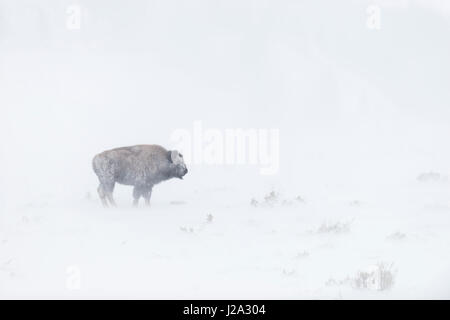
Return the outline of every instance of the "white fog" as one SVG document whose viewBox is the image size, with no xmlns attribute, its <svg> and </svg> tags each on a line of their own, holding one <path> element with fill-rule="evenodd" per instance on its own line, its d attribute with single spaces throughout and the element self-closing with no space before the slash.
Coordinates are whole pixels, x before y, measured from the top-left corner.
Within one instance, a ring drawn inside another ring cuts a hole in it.
<svg viewBox="0 0 450 320">
<path fill-rule="evenodd" d="M 105 1 L 0 0 L 0 298 L 277 299 L 383 299 L 450 298 L 450 46 L 450 6 L 444 1 L 396 0 L 309 0 L 173 0 Z M 92 158 L 104 150 L 143 144 L 156 144 L 185 153 L 189 171 L 183 180 L 173 179 L 154 186 L 150 208 L 141 201 L 138 208 L 132 207 L 132 187 L 116 184 L 114 194 L 117 207 L 104 208 L 96 191 L 100 183 L 92 168 Z M 225 160 L 237 147 L 226 147 L 225 134 L 241 130 L 260 132 L 256 143 L 249 142 L 242 162 Z M 225 161 L 204 160 L 213 142 Z M 250 161 L 251 150 L 255 150 L 256 160 Z"/>
</svg>

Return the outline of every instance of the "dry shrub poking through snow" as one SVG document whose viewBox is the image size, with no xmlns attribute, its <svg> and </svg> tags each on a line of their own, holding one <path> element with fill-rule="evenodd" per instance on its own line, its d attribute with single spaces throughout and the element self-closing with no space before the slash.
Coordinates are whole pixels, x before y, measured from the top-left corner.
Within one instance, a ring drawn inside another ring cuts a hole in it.
<svg viewBox="0 0 450 320">
<path fill-rule="evenodd" d="M 447 175 L 438 173 L 436 172 L 430 172 L 432 171 L 425 173 L 421 173 L 417 178 L 418 181 L 421 182 L 448 182 L 448 180 L 449 180 Z"/>
<path fill-rule="evenodd" d="M 349 285 L 356 289 L 382 291 L 387 290 L 393 287 L 396 274 L 396 272 L 393 268 L 393 263 L 388 264 L 382 262 L 357 272 L 356 276 L 352 277 L 347 277 L 343 280 L 338 280 L 331 278 L 325 283 L 328 286 L 336 286 Z"/>
<path fill-rule="evenodd" d="M 376 265 L 370 267 L 362 271 L 359 271 L 356 276 L 352 281 L 353 288 L 362 289 L 369 289 L 373 290 L 382 291 L 390 289 L 394 284 L 395 275 L 396 273 L 393 269 L 393 263 L 388 264 L 381 262 Z"/>
<path fill-rule="evenodd" d="M 296 270 L 294 269 L 283 269 L 282 272 L 283 275 L 286 276 L 292 276 L 296 275 Z"/>
<path fill-rule="evenodd" d="M 206 216 L 206 220 L 199 225 L 199 226 L 194 229 L 193 227 L 187 227 L 183 226 L 179 229 L 183 232 L 192 234 L 200 232 L 204 230 L 206 226 L 212 224 L 214 217 L 212 214 L 207 214 Z"/>
<path fill-rule="evenodd" d="M 341 222 L 337 221 L 339 222 L 332 222 L 334 223 L 328 222 L 323 222 L 317 230 L 317 233 L 322 234 L 327 233 L 342 234 L 350 232 L 350 226 L 352 222 L 353 221 L 347 222 Z"/>
<path fill-rule="evenodd" d="M 397 232 L 394 233 L 386 237 L 387 240 L 392 241 L 397 241 L 404 240 L 406 238 L 406 234 L 402 233 L 397 231 Z"/>
<path fill-rule="evenodd" d="M 309 252 L 305 251 L 301 252 L 298 252 L 295 257 L 295 259 L 301 259 L 309 257 L 310 253 L 309 255 Z"/>
<path fill-rule="evenodd" d="M 362 206 L 362 202 L 358 200 L 354 200 L 350 202 L 349 205 L 349 206 L 354 207 L 358 207 Z"/>
<path fill-rule="evenodd" d="M 192 234 L 194 233 L 194 229 L 191 227 L 180 227 L 180 231 L 188 233 L 192 233 Z"/>
<path fill-rule="evenodd" d="M 275 191 L 271 191 L 271 192 L 265 195 L 263 200 L 259 201 L 253 198 L 250 204 L 255 207 L 273 207 L 277 205 L 288 206 L 294 205 L 297 204 L 304 204 L 305 200 L 300 196 L 298 196 L 292 199 L 282 199 L 281 195 L 277 192 Z"/>
<path fill-rule="evenodd" d="M 304 199 L 300 196 L 298 196 L 293 199 L 286 199 L 282 201 L 282 205 L 287 206 L 289 206 L 297 204 L 304 204 L 306 203 Z"/>
<path fill-rule="evenodd" d="M 264 202 L 269 205 L 273 205 L 279 202 L 280 194 L 274 191 L 272 191 L 264 197 Z"/>
<path fill-rule="evenodd" d="M 352 282 L 352 279 L 348 277 L 347 277 L 343 280 L 337 280 L 333 278 L 328 279 L 325 284 L 327 286 L 339 286 L 349 284 Z"/>
</svg>

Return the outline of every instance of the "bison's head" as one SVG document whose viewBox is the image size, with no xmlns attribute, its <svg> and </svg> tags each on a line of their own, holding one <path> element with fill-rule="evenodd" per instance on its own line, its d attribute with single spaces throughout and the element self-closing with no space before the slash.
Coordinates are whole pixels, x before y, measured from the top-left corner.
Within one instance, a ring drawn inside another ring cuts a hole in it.
<svg viewBox="0 0 450 320">
<path fill-rule="evenodd" d="M 188 170 L 184 161 L 183 156 L 182 154 L 175 150 L 171 151 L 169 151 L 169 159 L 173 165 L 174 171 L 174 176 L 181 179 L 187 174 Z"/>
</svg>

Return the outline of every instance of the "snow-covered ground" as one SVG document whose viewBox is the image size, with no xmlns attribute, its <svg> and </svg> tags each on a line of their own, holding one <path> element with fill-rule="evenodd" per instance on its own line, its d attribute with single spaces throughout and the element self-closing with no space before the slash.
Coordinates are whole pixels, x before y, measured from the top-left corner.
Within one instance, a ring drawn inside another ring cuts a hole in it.
<svg viewBox="0 0 450 320">
<path fill-rule="evenodd" d="M 52 199 L 29 203 L 8 211 L 11 218 L 3 221 L 1 231 L 0 278 L 2 297 L 125 298 L 251 298 L 289 299 L 310 298 L 318 299 L 361 298 L 385 299 L 390 298 L 448 298 L 450 255 L 448 185 L 430 187 L 406 186 L 399 193 L 399 201 L 373 202 L 350 198 L 336 199 L 304 196 L 304 203 L 293 199 L 291 203 L 275 202 L 270 205 L 251 206 L 249 201 L 226 201 L 214 200 L 240 198 L 233 190 L 200 189 L 187 193 L 176 203 L 159 199 L 157 191 L 151 208 L 132 208 L 128 198 L 119 198 L 119 208 L 107 210 L 101 208 L 98 199 L 80 198 L 78 202 L 64 205 L 55 205 Z M 395 280 L 391 288 L 379 291 L 376 282 L 374 288 L 358 288 L 354 282 L 359 273 L 381 263 L 389 268 Z"/>
<path fill-rule="evenodd" d="M 450 298 L 450 90 L 449 10 L 433 1 L 206 1 L 147 1 L 125 6 L 118 1 L 80 1 L 83 17 L 80 30 L 66 29 L 66 3 L 0 0 L 0 178 L 0 298 L 117 298 L 348 299 Z M 279 169 L 274 175 L 261 175 L 259 165 L 212 165 L 190 162 L 186 179 L 166 181 L 154 189 L 151 207 L 132 208 L 132 188 L 116 185 L 117 208 L 103 208 L 96 192 L 98 181 L 91 167 L 92 156 L 104 150 L 125 145 L 156 143 L 176 149 L 172 136 L 179 128 L 191 132 L 197 122 L 222 134 L 228 128 L 279 129 Z M 381 7 L 381 28 L 373 30 L 366 25 L 368 5 Z"/>
</svg>

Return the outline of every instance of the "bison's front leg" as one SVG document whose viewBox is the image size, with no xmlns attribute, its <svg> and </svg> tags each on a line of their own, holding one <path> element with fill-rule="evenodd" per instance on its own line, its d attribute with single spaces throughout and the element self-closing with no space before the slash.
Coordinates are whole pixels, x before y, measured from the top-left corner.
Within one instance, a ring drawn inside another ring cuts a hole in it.
<svg viewBox="0 0 450 320">
<path fill-rule="evenodd" d="M 144 190 L 143 195 L 143 196 L 145 200 L 145 204 L 148 206 L 150 206 L 150 202 L 152 191 L 152 187 L 148 187 Z"/>
<path fill-rule="evenodd" d="M 102 202 L 102 205 L 105 207 L 109 206 L 108 205 L 106 198 L 106 194 L 102 185 L 100 184 L 97 190 L 100 198 Z"/>
<path fill-rule="evenodd" d="M 150 205 L 150 200 L 152 191 L 152 187 L 144 186 L 135 186 L 133 191 L 133 195 L 134 201 L 133 199 L 133 204 L 135 207 L 138 206 L 139 200 L 141 196 L 144 197 L 144 198 L 146 205 Z"/>
<path fill-rule="evenodd" d="M 133 198 L 134 198 L 133 202 L 133 206 L 137 207 L 139 202 L 139 200 L 143 193 L 142 190 L 142 188 L 138 186 L 135 186 L 133 190 Z"/>
</svg>

